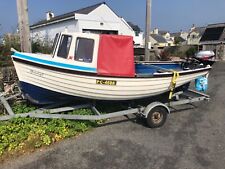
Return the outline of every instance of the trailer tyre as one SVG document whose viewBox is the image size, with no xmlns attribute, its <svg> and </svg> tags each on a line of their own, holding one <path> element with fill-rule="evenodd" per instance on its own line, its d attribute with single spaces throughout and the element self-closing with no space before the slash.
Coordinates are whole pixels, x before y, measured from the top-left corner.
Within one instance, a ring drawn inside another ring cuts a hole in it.
<svg viewBox="0 0 225 169">
<path fill-rule="evenodd" d="M 146 121 L 147 121 L 147 125 L 151 128 L 158 128 L 162 126 L 163 126 L 166 121 L 168 113 L 168 111 L 165 107 L 159 106 L 152 108 L 148 114 Z"/>
</svg>

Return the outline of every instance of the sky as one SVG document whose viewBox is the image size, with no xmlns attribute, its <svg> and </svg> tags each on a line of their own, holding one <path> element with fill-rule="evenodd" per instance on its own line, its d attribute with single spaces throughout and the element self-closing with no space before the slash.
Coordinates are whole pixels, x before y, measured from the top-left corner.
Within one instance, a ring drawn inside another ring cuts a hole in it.
<svg viewBox="0 0 225 169">
<path fill-rule="evenodd" d="M 160 30 L 164 30 L 172 32 L 176 32 L 182 30 L 188 30 L 194 24 L 197 26 L 205 26 L 211 23 L 218 23 L 225 22 L 225 0 L 152 0 L 152 9 L 151 28 L 159 28 Z M 145 28 L 145 18 L 146 0 L 28 0 L 29 20 L 31 25 L 41 20 L 45 19 L 45 13 L 48 11 L 53 11 L 57 15 L 63 14 L 69 12 L 98 3 L 105 1 L 119 16 L 123 17 L 126 21 L 130 21 L 138 25 L 143 31 Z M 17 25 L 17 17 L 16 0 L 0 0 L 0 35 L 9 32 L 15 32 Z"/>
</svg>

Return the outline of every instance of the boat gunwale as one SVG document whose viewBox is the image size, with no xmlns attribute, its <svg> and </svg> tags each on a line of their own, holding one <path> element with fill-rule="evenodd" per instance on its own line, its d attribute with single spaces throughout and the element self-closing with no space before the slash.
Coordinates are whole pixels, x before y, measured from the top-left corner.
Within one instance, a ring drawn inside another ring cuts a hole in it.
<svg viewBox="0 0 225 169">
<path fill-rule="evenodd" d="M 63 72 L 64 73 L 81 75 L 88 76 L 96 77 L 101 78 L 122 78 L 126 79 L 143 78 L 157 78 L 168 77 L 172 77 L 173 73 L 172 71 L 170 72 L 157 73 L 157 72 L 153 74 L 145 74 L 147 73 L 140 74 L 142 73 L 135 74 L 135 77 L 131 77 L 113 76 L 109 76 L 99 75 L 95 72 L 88 72 L 82 71 L 66 68 L 61 67 L 57 66 L 49 65 L 38 62 L 33 61 L 18 57 L 19 56 L 12 55 L 12 59 L 13 61 L 22 63 L 41 68 L 48 69 L 55 71 Z M 213 68 L 211 67 L 203 67 L 205 68 L 200 68 L 192 70 L 186 70 L 178 71 L 181 76 L 184 75 L 188 75 L 190 74 L 202 72 L 211 70 Z M 174 63 L 172 62 L 167 62 L 172 64 Z M 175 65 L 177 63 L 176 61 Z M 31 57 L 33 56 L 28 56 Z M 157 63 L 156 61 L 155 63 Z M 174 71 L 176 71 L 175 69 Z"/>
</svg>

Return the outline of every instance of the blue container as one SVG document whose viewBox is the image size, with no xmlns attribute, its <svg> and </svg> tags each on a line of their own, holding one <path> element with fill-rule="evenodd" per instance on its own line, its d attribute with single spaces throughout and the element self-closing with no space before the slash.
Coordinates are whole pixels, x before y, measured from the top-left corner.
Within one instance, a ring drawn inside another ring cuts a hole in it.
<svg viewBox="0 0 225 169">
<path fill-rule="evenodd" d="M 205 77 L 201 77 L 195 80 L 195 87 L 197 91 L 205 92 L 208 88 L 208 78 Z"/>
</svg>

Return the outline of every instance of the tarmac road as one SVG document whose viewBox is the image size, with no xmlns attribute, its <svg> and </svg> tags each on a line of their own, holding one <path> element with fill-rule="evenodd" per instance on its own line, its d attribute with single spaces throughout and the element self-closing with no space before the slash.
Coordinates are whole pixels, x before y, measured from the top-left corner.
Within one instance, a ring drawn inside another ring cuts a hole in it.
<svg viewBox="0 0 225 169">
<path fill-rule="evenodd" d="M 124 120 L 120 123 L 109 124 L 95 129 L 77 138 L 72 138 L 57 144 L 46 150 L 22 157 L 6 163 L 0 167 L 2 169 L 74 169 L 100 169 L 104 168 L 121 169 L 194 169 L 225 169 L 225 63 L 216 63 L 213 70 L 210 75 L 209 86 L 209 93 L 211 96 L 211 101 L 196 104 L 198 107 L 194 109 L 185 110 L 178 113 L 174 113 L 169 116 L 165 125 L 159 129 L 150 129 L 138 122 L 122 117 L 113 121 Z"/>
</svg>

